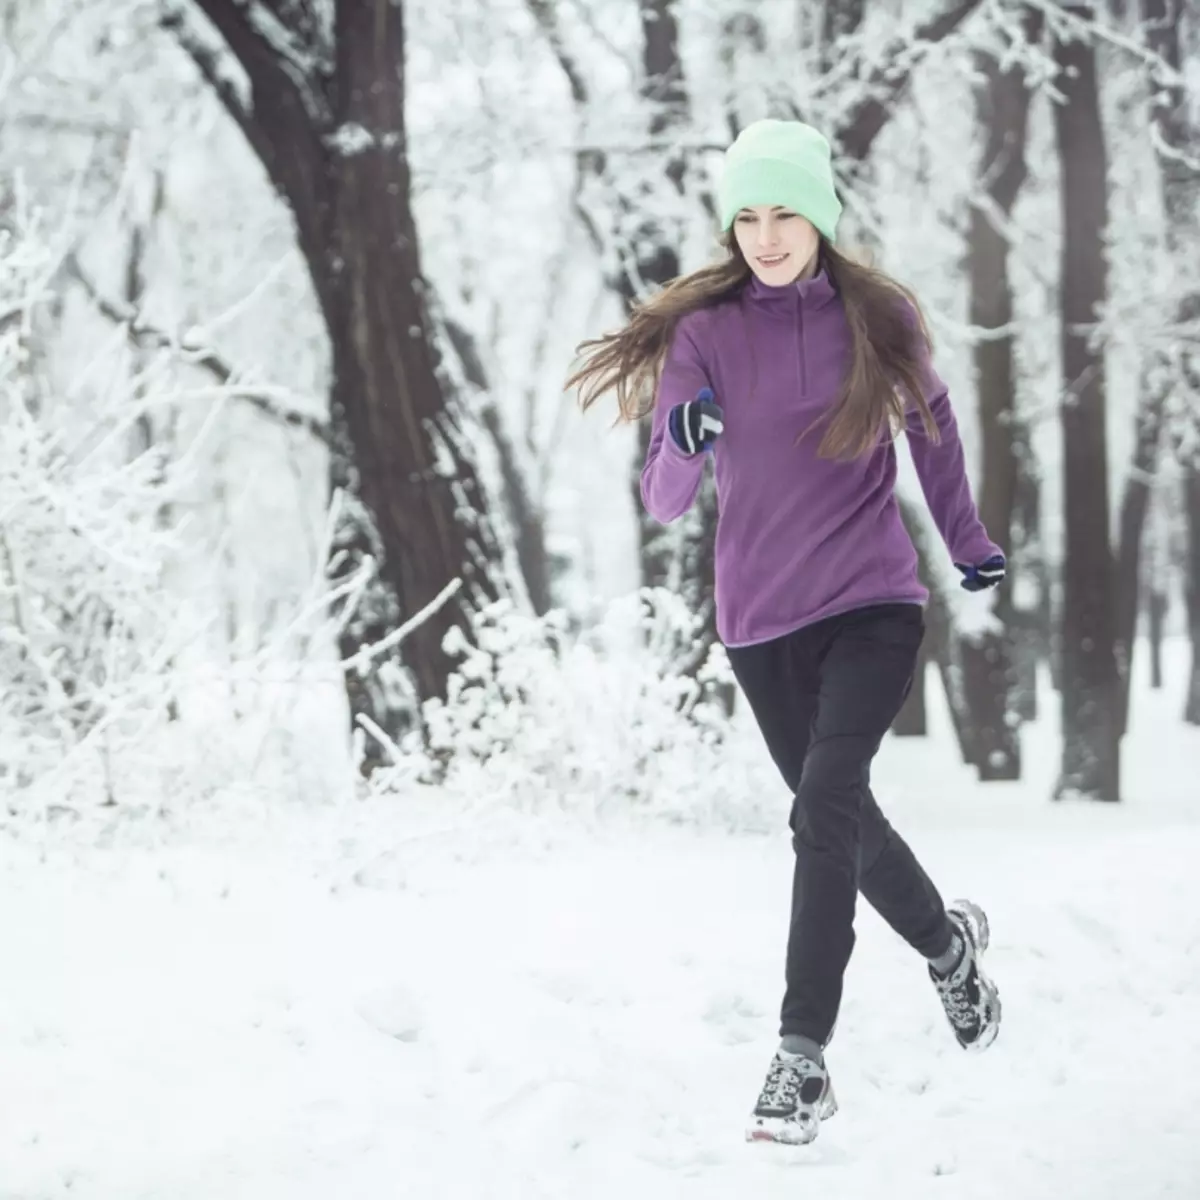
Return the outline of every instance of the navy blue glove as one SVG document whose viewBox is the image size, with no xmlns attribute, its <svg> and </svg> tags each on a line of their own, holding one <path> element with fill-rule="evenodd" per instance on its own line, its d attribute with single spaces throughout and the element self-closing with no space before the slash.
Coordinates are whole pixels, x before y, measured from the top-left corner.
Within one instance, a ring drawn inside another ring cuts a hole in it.
<svg viewBox="0 0 1200 1200">
<path fill-rule="evenodd" d="M 690 456 L 710 450 L 716 439 L 723 432 L 723 411 L 713 400 L 713 391 L 703 387 L 695 400 L 676 405 L 668 414 L 668 429 L 673 440 L 680 450 Z"/>
<path fill-rule="evenodd" d="M 955 563 L 956 568 L 963 574 L 962 587 L 971 592 L 980 591 L 997 585 L 1004 579 L 1006 572 L 1006 561 L 1003 554 L 996 554 L 977 566 Z"/>
</svg>

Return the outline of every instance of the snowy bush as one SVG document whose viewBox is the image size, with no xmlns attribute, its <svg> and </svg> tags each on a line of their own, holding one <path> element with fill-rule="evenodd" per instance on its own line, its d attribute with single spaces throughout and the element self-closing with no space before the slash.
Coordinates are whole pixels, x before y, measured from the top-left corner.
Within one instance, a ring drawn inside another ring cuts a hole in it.
<svg viewBox="0 0 1200 1200">
<path fill-rule="evenodd" d="M 646 589 L 611 603 L 596 624 L 574 631 L 561 611 L 538 618 L 501 601 L 478 614 L 469 637 L 454 631 L 445 647 L 461 661 L 450 681 L 447 699 L 425 704 L 427 745 L 422 751 L 403 754 L 393 770 L 381 772 L 376 788 L 396 790 L 416 777 L 439 777 L 452 794 L 515 810 L 567 809 L 599 814 L 637 811 L 677 820 L 729 819 L 743 823 L 752 791 L 744 749 L 732 739 L 733 725 L 723 709 L 708 698 L 711 686 L 729 680 L 727 660 L 719 646 L 696 680 L 679 670 L 697 636 L 696 617 L 678 597 L 661 589 Z"/>
<path fill-rule="evenodd" d="M 53 773 L 57 800 L 68 805 L 82 785 L 94 799 L 112 800 L 122 751 L 168 719 L 172 696 L 164 680 L 184 631 L 180 613 L 164 601 L 163 574 L 174 548 L 164 460 L 153 448 L 138 453 L 132 431 L 144 409 L 136 397 L 114 387 L 84 408 L 45 394 L 32 360 L 33 315 L 44 296 L 54 259 L 36 239 L 0 232 L 0 782 L 12 809 L 18 793 Z"/>
</svg>

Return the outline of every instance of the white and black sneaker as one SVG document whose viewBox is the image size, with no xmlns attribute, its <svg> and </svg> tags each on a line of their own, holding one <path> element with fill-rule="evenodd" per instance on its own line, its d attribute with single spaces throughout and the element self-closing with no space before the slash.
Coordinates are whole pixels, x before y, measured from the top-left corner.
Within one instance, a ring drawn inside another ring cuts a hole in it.
<svg viewBox="0 0 1200 1200">
<path fill-rule="evenodd" d="M 821 1121 L 830 1119 L 837 1111 L 837 1104 L 828 1072 L 823 1064 L 804 1054 L 792 1054 L 780 1048 L 775 1054 L 746 1132 L 747 1141 L 767 1141 L 798 1145 L 810 1143 L 817 1137 Z"/>
<path fill-rule="evenodd" d="M 946 975 L 939 974 L 931 964 L 929 971 L 958 1042 L 966 1051 L 979 1052 L 990 1046 L 998 1034 L 1001 1021 L 1001 1004 L 998 990 L 983 970 L 980 960 L 989 943 L 989 925 L 985 914 L 979 905 L 960 899 L 947 907 L 947 914 L 963 946 L 959 961 Z"/>
</svg>

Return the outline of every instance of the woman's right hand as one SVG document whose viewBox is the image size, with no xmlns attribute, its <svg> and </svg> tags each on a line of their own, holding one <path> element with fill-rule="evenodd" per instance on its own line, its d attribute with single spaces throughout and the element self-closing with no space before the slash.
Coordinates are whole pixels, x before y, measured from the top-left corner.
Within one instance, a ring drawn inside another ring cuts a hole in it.
<svg viewBox="0 0 1200 1200">
<path fill-rule="evenodd" d="M 723 430 L 723 411 L 714 401 L 713 392 L 705 387 L 698 394 L 696 399 L 675 406 L 668 415 L 668 428 L 672 439 L 681 451 L 689 456 L 709 451 Z"/>
</svg>

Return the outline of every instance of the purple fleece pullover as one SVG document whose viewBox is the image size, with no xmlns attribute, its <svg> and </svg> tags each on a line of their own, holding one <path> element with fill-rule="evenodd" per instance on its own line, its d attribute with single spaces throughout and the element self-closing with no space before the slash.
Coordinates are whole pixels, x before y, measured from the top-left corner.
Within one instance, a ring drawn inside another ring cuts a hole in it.
<svg viewBox="0 0 1200 1200">
<path fill-rule="evenodd" d="M 709 454 L 686 457 L 666 431 L 669 410 L 709 386 L 724 411 L 724 430 L 712 449 L 718 505 L 715 551 L 717 631 L 726 646 L 740 646 L 774 639 L 832 615 L 875 603 L 905 601 L 925 604 L 929 594 L 918 580 L 916 551 L 903 524 L 894 491 L 897 463 L 894 445 L 884 438 L 872 453 L 848 463 L 821 459 L 815 452 L 826 426 L 817 427 L 796 446 L 796 437 L 835 401 L 849 360 L 850 336 L 840 298 L 823 269 L 814 278 L 783 287 L 768 287 L 754 276 L 735 299 L 690 314 L 677 325 L 658 390 L 640 492 L 649 514 L 664 524 L 680 518 L 694 503 Z M 941 433 L 940 443 L 928 440 L 916 408 L 910 407 L 906 430 L 916 470 L 933 517 L 954 563 L 980 564 L 1001 550 L 988 537 L 975 509 L 947 388 L 926 358 L 927 398 Z"/>
</svg>

